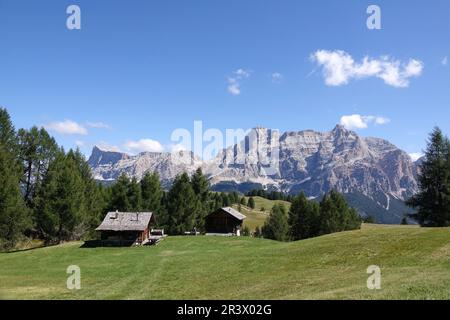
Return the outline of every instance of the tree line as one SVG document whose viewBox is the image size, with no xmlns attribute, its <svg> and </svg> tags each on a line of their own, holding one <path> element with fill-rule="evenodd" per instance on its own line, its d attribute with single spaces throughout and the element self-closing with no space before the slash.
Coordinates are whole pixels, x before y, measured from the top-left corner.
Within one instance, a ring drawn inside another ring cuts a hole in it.
<svg viewBox="0 0 450 320">
<path fill-rule="evenodd" d="M 265 238 L 281 241 L 293 241 L 305 239 L 342 231 L 359 229 L 362 221 L 355 209 L 349 206 L 342 195 L 336 191 L 332 191 L 325 195 L 320 202 L 308 200 L 304 193 L 293 198 L 291 206 L 288 212 L 283 204 L 277 204 L 273 207 L 269 216 L 261 230 L 257 229 L 255 233 Z"/>
<path fill-rule="evenodd" d="M 16 130 L 6 109 L 0 107 L 0 249 L 13 249 L 18 242 L 24 239 L 42 239 L 47 244 L 95 237 L 95 229 L 109 210 L 132 211 L 154 211 L 159 226 L 166 228 L 170 234 L 180 234 L 195 227 L 201 230 L 204 225 L 204 218 L 207 213 L 217 208 L 240 202 L 240 197 L 236 192 L 228 194 L 210 192 L 207 180 L 199 168 L 190 178 L 186 173 L 177 177 L 167 192 L 161 187 L 159 176 L 154 173 L 147 173 L 140 182 L 123 175 L 111 186 L 105 187 L 95 181 L 84 155 L 78 150 L 65 151 L 45 129 L 36 127 Z"/>
</svg>

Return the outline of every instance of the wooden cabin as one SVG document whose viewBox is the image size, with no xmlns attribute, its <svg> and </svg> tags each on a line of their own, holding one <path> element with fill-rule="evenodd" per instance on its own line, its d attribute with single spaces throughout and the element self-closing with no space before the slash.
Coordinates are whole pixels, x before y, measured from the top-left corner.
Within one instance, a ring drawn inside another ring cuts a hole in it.
<svg viewBox="0 0 450 320">
<path fill-rule="evenodd" d="M 241 231 L 243 222 L 246 216 L 237 211 L 232 208 L 228 207 L 224 207 L 217 210 L 208 215 L 205 220 L 205 229 L 207 234 L 228 235 L 235 235 L 240 236 Z"/>
<path fill-rule="evenodd" d="M 152 212 L 109 212 L 105 217 L 103 221 L 97 229 L 101 234 L 101 244 L 105 246 L 120 246 L 143 245 L 149 241 L 151 227 L 155 224 L 155 219 Z"/>
</svg>

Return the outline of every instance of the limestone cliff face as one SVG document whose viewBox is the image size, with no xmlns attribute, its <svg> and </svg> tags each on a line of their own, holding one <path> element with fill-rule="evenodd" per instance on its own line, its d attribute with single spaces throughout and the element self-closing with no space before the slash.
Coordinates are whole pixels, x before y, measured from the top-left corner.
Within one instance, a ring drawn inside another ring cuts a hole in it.
<svg viewBox="0 0 450 320">
<path fill-rule="evenodd" d="M 146 171 L 157 171 L 166 185 L 178 174 L 185 171 L 191 173 L 200 166 L 209 177 L 212 186 L 230 183 L 236 186 L 243 184 L 257 184 L 268 188 L 294 193 L 304 191 L 309 197 L 316 197 L 332 189 L 345 193 L 359 193 L 375 199 L 382 194 L 402 201 L 417 191 L 416 173 L 418 169 L 407 153 L 385 140 L 376 138 L 364 138 L 341 126 L 337 126 L 330 132 L 318 132 L 310 130 L 295 132 L 286 132 L 280 135 L 270 129 L 260 128 L 253 129 L 242 142 L 219 153 L 215 159 L 202 163 L 190 152 L 172 153 L 144 153 L 134 156 L 116 152 L 103 151 L 95 147 L 88 161 L 97 180 L 115 180 L 122 173 L 141 178 Z"/>
</svg>

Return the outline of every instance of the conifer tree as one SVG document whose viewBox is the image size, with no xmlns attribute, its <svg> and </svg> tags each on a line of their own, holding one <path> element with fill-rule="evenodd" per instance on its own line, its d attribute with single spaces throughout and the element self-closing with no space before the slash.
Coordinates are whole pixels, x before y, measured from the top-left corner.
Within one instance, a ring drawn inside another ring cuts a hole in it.
<svg viewBox="0 0 450 320">
<path fill-rule="evenodd" d="M 297 240 L 304 239 L 312 237 L 317 236 L 319 232 L 320 223 L 319 218 L 320 210 L 318 204 L 314 202 L 308 200 L 303 192 L 299 196 L 293 199 L 292 204 L 289 211 L 289 215 L 290 235 L 293 240 Z"/>
<path fill-rule="evenodd" d="M 289 228 L 287 215 L 285 207 L 281 204 L 276 204 L 272 209 L 270 214 L 264 224 L 262 228 L 262 234 L 264 238 L 280 241 L 287 241 L 289 238 Z"/>
<path fill-rule="evenodd" d="M 130 181 L 126 174 L 121 174 L 115 183 L 111 188 L 111 197 L 109 206 L 109 210 L 126 212 L 131 211 L 131 205 L 128 197 L 128 193 Z"/>
<path fill-rule="evenodd" d="M 142 203 L 142 199 L 141 188 L 135 177 L 133 177 L 130 182 L 128 186 L 128 190 L 127 195 L 130 206 L 130 210 L 129 211 L 137 212 L 141 211 Z"/>
<path fill-rule="evenodd" d="M 194 227 L 197 228 L 203 228 L 195 223 L 199 222 L 197 219 L 200 208 L 200 204 L 191 184 L 189 177 L 186 173 L 184 173 L 176 177 L 171 188 L 168 193 L 167 198 L 168 220 L 168 234 L 182 234 L 186 231 L 192 231 Z"/>
<path fill-rule="evenodd" d="M 76 163 L 71 155 L 67 156 L 62 149 L 51 164 L 39 192 L 37 202 L 38 206 L 37 211 L 37 227 L 43 237 L 48 242 L 58 241 L 59 243 L 63 241 L 81 238 L 82 234 L 76 234 L 75 230 L 86 212 L 84 194 L 84 188 L 82 179 Z"/>
<path fill-rule="evenodd" d="M 251 209 L 255 209 L 255 202 L 253 197 L 250 197 L 248 201 L 248 205 Z"/>
<path fill-rule="evenodd" d="M 11 154 L 5 150 L 4 146 L 0 143 L 0 249 L 4 249 L 8 250 L 13 248 L 22 237 L 25 230 L 29 227 L 31 223 L 28 212 L 19 189 L 19 176 L 15 173 L 19 171 L 14 169 L 16 164 Z"/>
<path fill-rule="evenodd" d="M 142 209 L 145 211 L 155 212 L 154 213 L 159 216 L 160 210 L 162 206 L 162 200 L 164 191 L 161 186 L 160 179 L 158 173 L 153 173 L 147 172 L 144 176 L 140 182 L 142 198 Z"/>
<path fill-rule="evenodd" d="M 422 226 L 433 227 L 444 227 L 450 225 L 450 145 L 449 140 L 445 137 L 440 129 L 436 127 L 430 135 L 425 155 L 425 159 L 420 166 L 420 171 L 418 176 L 419 192 L 408 200 L 407 203 L 410 207 L 417 209 L 417 213 L 409 215 L 414 219 Z"/>
</svg>

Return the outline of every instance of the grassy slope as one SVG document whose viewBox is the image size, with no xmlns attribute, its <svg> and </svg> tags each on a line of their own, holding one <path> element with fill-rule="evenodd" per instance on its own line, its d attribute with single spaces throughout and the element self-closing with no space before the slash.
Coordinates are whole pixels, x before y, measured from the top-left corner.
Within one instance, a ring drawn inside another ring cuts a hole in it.
<svg viewBox="0 0 450 320">
<path fill-rule="evenodd" d="M 244 225 L 249 227 L 250 230 L 253 231 L 255 230 L 256 226 L 262 227 L 270 212 L 272 208 L 275 204 L 283 204 L 286 208 L 286 210 L 289 210 L 291 203 L 286 201 L 276 200 L 270 200 L 260 197 L 254 197 L 255 203 L 255 209 L 251 209 L 250 207 L 241 205 L 241 213 L 247 216 L 244 222 Z M 238 210 L 239 206 L 237 205 L 233 205 L 234 209 Z M 264 211 L 260 210 L 264 207 Z M 246 197 L 248 202 L 249 197 Z"/>
<path fill-rule="evenodd" d="M 80 243 L 71 243 L 59 246 L 12 253 L 0 253 L 0 298 L 92 299 L 160 299 L 164 298 L 219 299 L 328 299 L 332 298 L 383 299 L 395 298 L 410 299 L 450 299 L 450 229 L 425 229 L 407 226 L 383 226 L 367 225 L 358 231 L 346 232 L 298 242 L 280 243 L 264 239 L 208 237 L 170 237 L 156 247 L 128 248 L 102 248 L 88 249 L 80 248 Z M 78 291 L 66 290 L 66 267 L 72 264 L 80 265 L 82 275 L 82 289 Z M 366 289 L 367 267 L 373 264 L 382 267 L 382 289 L 375 291 Z"/>
</svg>

